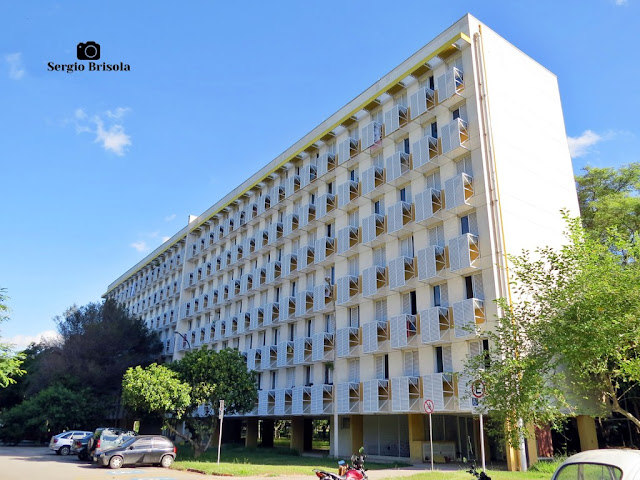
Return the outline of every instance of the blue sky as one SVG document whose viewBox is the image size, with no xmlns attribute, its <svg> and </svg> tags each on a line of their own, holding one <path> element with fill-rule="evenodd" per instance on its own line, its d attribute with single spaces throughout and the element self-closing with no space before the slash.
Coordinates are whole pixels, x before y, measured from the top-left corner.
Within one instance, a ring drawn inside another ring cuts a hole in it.
<svg viewBox="0 0 640 480">
<path fill-rule="evenodd" d="M 233 2 L 9 2 L 0 2 L 0 253 L 0 284 L 10 296 L 11 320 L 2 326 L 1 335 L 21 346 L 43 332 L 56 329 L 52 319 L 71 305 L 97 301 L 112 281 L 186 224 L 189 213 L 197 215 L 462 16 L 469 12 L 557 75 L 576 173 L 585 165 L 616 166 L 639 160 L 640 142 L 636 113 L 640 111 L 640 55 L 638 51 L 639 0 L 539 1 L 325 1 Z M 101 44 L 101 61 L 130 64 L 131 72 L 48 72 L 47 62 L 76 63 L 76 44 L 92 40 Z"/>
</svg>

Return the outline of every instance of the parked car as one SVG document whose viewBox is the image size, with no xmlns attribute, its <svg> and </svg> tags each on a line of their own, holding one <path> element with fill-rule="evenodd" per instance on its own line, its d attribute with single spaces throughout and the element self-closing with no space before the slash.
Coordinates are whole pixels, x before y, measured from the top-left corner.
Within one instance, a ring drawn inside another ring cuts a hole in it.
<svg viewBox="0 0 640 480">
<path fill-rule="evenodd" d="M 88 460 L 89 456 L 87 447 L 90 439 L 93 438 L 93 432 L 88 432 L 85 436 L 78 438 L 74 439 L 71 448 L 71 454 L 77 455 L 80 460 Z"/>
<path fill-rule="evenodd" d="M 624 449 L 601 449 L 581 452 L 568 458 L 557 468 L 551 480 L 640 480 L 640 450 Z"/>
<path fill-rule="evenodd" d="M 170 467 L 175 459 L 177 450 L 173 443 L 167 438 L 163 436 L 149 435 L 131 437 L 119 446 L 108 449 L 96 454 L 97 464 L 100 466 L 108 466 L 113 469 L 117 469 L 125 465 L 141 465 L 145 464 L 154 465 L 156 464 L 166 468 Z"/>
<path fill-rule="evenodd" d="M 93 432 L 93 436 L 88 440 L 87 450 L 88 454 L 88 458 L 95 462 L 98 454 L 108 449 L 120 446 L 126 441 L 137 435 L 136 432 L 116 427 L 100 427 Z"/>
<path fill-rule="evenodd" d="M 83 431 L 76 431 L 74 430 L 60 433 L 51 437 L 49 445 L 49 448 L 54 451 L 58 454 L 65 456 L 70 453 L 73 440 L 78 439 L 88 434 L 90 434 L 93 432 Z"/>
</svg>

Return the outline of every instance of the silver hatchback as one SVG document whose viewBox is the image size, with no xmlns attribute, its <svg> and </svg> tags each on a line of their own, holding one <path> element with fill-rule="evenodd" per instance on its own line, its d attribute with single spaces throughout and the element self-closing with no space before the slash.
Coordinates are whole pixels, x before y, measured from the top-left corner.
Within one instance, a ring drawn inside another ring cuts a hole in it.
<svg viewBox="0 0 640 480">
<path fill-rule="evenodd" d="M 640 480 L 640 450 L 624 449 L 601 449 L 581 452 L 570 457 L 562 463 L 554 473 L 552 480 Z"/>
</svg>

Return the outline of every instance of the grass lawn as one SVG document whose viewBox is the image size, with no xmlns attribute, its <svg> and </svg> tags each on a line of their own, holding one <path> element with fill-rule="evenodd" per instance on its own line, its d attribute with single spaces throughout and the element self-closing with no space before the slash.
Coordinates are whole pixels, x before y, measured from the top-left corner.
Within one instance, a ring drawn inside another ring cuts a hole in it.
<svg viewBox="0 0 640 480">
<path fill-rule="evenodd" d="M 194 459 L 190 448 L 181 444 L 178 448 L 177 460 L 172 467 L 180 470 L 194 469 L 211 474 L 218 474 L 240 476 L 251 476 L 255 475 L 264 476 L 291 475 L 307 474 L 311 476 L 314 468 L 337 470 L 337 463 L 335 459 L 327 457 L 308 457 L 296 455 L 294 451 L 283 447 L 249 449 L 241 446 L 224 446 L 221 452 L 221 463 L 217 465 L 217 448 L 212 448 L 197 459 Z M 405 465 L 399 462 L 382 464 L 367 462 L 367 468 L 373 470 Z"/>
</svg>

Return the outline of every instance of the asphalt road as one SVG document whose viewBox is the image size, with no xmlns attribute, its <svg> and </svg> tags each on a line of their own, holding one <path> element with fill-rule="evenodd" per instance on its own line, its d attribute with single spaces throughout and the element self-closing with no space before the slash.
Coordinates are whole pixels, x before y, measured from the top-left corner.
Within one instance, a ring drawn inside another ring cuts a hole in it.
<svg viewBox="0 0 640 480">
<path fill-rule="evenodd" d="M 206 477 L 200 474 L 184 472 L 156 467 L 126 467 L 116 470 L 112 470 L 108 468 L 100 468 L 88 463 L 79 461 L 76 455 L 62 456 L 57 455 L 46 447 L 34 447 L 28 446 L 6 447 L 2 446 L 0 450 L 0 480 L 75 480 L 95 479 L 110 480 L 202 480 Z"/>
</svg>

